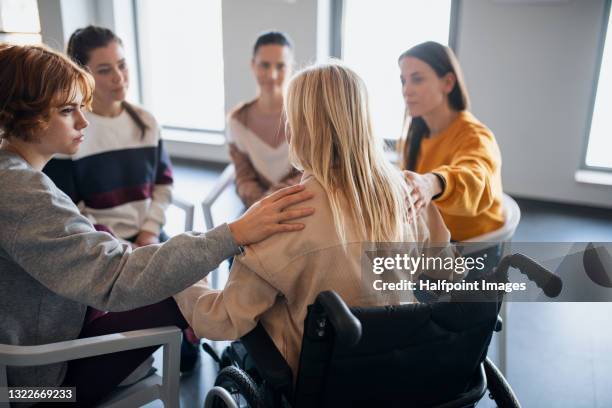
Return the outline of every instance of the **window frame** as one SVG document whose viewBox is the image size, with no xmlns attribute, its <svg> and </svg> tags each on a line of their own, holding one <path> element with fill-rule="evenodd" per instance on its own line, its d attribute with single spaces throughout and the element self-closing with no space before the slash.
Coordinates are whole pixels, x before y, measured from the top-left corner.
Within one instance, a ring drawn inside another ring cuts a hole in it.
<svg viewBox="0 0 612 408">
<path fill-rule="evenodd" d="M 330 20 L 331 27 L 330 34 L 330 52 L 331 56 L 339 59 L 343 59 L 343 50 L 344 38 L 343 38 L 345 14 L 345 0 L 331 0 L 330 7 L 331 7 Z M 460 13 L 462 0 L 451 0 L 448 46 L 452 49 L 455 55 L 459 56 L 458 49 L 458 40 Z M 402 139 L 383 138 L 385 150 L 391 153 L 395 152 L 397 144 Z M 399 161 L 399 157 L 393 155 L 392 160 Z"/>
<path fill-rule="evenodd" d="M 608 33 L 608 29 L 612 29 L 612 26 L 608 26 L 611 17 L 611 12 L 612 0 L 606 0 L 603 13 L 600 33 L 598 41 L 598 45 L 593 78 L 590 101 L 588 109 L 586 124 L 583 139 L 583 144 L 582 153 L 579 170 L 600 172 L 612 174 L 612 167 L 591 166 L 586 163 L 589 141 L 591 134 L 591 130 L 601 71 L 603 60 L 603 56 L 606 44 L 605 43 L 606 37 Z M 612 47 L 612 43 L 607 45 Z"/>
<path fill-rule="evenodd" d="M 28 11 L 34 11 L 35 9 L 36 16 L 30 16 L 33 18 L 24 26 L 20 26 L 15 28 L 7 27 L 0 21 L 0 41 L 18 45 L 29 44 L 41 44 L 43 41 L 43 36 L 40 15 L 40 9 L 37 1 L 29 1 L 34 10 L 25 10 Z M 0 5 L 0 20 L 11 20 L 10 17 L 15 17 L 12 12 L 8 16 L 3 13 L 8 10 Z M 35 23 L 35 26 L 29 27 L 29 23 Z"/>
</svg>

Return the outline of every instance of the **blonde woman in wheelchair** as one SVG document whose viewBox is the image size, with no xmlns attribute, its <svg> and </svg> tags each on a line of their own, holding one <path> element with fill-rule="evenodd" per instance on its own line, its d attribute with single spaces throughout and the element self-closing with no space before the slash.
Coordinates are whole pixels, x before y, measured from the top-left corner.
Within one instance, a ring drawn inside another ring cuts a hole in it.
<svg viewBox="0 0 612 408">
<path fill-rule="evenodd" d="M 245 254 L 236 258 L 224 290 L 211 290 L 203 280 L 174 297 L 198 336 L 216 340 L 236 339 L 250 332 L 260 321 L 292 369 L 295 378 L 307 308 L 321 291 L 334 290 L 350 305 L 379 305 L 385 300 L 364 291 L 361 266 L 362 244 L 370 242 L 449 242 L 450 235 L 436 209 L 431 205 L 416 215 L 410 203 L 408 186 L 400 171 L 387 161 L 378 140 L 372 133 L 365 84 L 351 69 L 335 62 L 304 69 L 291 80 L 285 98 L 291 158 L 293 164 L 305 172 L 300 183 L 316 197 L 311 201 L 316 214 L 304 220 L 305 230 L 292 235 L 280 234 L 246 248 Z"/>
</svg>

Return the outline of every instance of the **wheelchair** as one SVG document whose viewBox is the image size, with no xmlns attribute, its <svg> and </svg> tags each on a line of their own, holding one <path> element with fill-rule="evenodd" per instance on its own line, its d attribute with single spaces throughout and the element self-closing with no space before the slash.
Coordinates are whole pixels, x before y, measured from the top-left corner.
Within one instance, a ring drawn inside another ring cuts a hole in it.
<svg viewBox="0 0 612 408">
<path fill-rule="evenodd" d="M 305 322 L 297 379 L 293 379 L 292 371 L 261 324 L 226 349 L 221 359 L 216 358 L 222 367 L 213 387 L 206 396 L 205 408 L 270 407 L 298 408 L 307 407 L 414 407 L 459 408 L 475 407 L 487 392 L 500 408 L 520 407 L 519 401 L 503 375 L 486 356 L 493 332 L 502 330 L 502 321 L 498 316 L 505 292 L 499 290 L 453 291 L 452 298 L 428 302 L 363 308 L 347 306 L 334 291 L 321 292 L 309 307 Z M 563 287 L 561 279 L 523 254 L 506 255 L 485 277 L 487 281 L 508 282 L 509 268 L 515 268 L 532 280 L 549 297 L 557 297 Z"/>
</svg>

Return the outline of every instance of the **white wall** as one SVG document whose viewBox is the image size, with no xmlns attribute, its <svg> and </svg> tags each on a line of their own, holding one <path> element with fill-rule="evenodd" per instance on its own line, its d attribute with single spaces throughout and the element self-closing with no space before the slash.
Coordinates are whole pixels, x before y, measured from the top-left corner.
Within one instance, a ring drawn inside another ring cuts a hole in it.
<svg viewBox="0 0 612 408">
<path fill-rule="evenodd" d="M 76 29 L 96 22 L 98 17 L 94 0 L 38 0 L 39 13 L 41 22 L 41 31 L 44 43 L 58 50 L 63 51 L 70 36 Z"/>
<path fill-rule="evenodd" d="M 37 4 L 37 0 L 22 0 L 18 3 L 14 1 L 0 0 L 0 42 L 6 42 L 14 44 L 39 44 L 42 40 Z"/>
<path fill-rule="evenodd" d="M 574 0 L 554 5 L 503 4 L 489 0 L 463 0 L 460 6 L 459 23 L 458 54 L 472 99 L 474 113 L 494 131 L 502 150 L 504 189 L 511 194 L 538 199 L 612 207 L 612 187 L 577 183 L 573 178 L 582 161 L 587 120 L 595 72 L 595 64 L 599 38 L 602 28 L 605 0 Z"/>
<path fill-rule="evenodd" d="M 137 64 L 132 6 L 130 1 L 122 0 L 38 0 L 38 5 L 41 23 L 41 31 L 44 43 L 63 52 L 71 35 L 77 29 L 92 24 L 110 28 L 122 39 L 126 47 L 126 58 L 133 73 L 137 73 Z M 139 102 L 139 84 L 134 75 L 129 91 L 128 99 L 135 102 Z"/>
<path fill-rule="evenodd" d="M 40 17 L 42 42 L 58 50 L 63 50 L 64 46 L 64 40 L 61 5 L 61 0 L 38 0 L 39 16 Z"/>
</svg>

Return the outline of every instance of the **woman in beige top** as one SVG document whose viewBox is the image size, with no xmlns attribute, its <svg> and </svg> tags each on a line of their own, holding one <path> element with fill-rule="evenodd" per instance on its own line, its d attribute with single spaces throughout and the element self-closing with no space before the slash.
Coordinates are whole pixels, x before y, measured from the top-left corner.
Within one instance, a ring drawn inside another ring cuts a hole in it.
<svg viewBox="0 0 612 408">
<path fill-rule="evenodd" d="M 288 146 L 285 134 L 285 121 L 282 114 L 283 98 L 283 91 L 293 63 L 293 51 L 291 42 L 285 34 L 278 32 L 267 32 L 258 37 L 254 46 L 251 68 L 258 84 L 258 94 L 254 100 L 239 105 L 228 115 L 227 136 L 230 155 L 236 170 L 236 191 L 247 208 L 266 195 L 281 188 L 299 183 L 301 175 L 288 161 Z"/>
<path fill-rule="evenodd" d="M 236 257 L 227 284 L 223 290 L 210 290 L 203 281 L 175 296 L 180 309 L 198 336 L 219 340 L 236 339 L 251 331 L 260 320 L 295 374 L 297 370 L 304 320 L 308 307 L 322 290 L 334 290 L 350 305 L 368 305 L 383 304 L 387 301 L 366 284 L 368 269 L 362 270 L 362 244 L 370 242 L 416 242 L 420 255 L 424 242 L 448 243 L 450 236 L 437 210 L 431 206 L 417 216 L 409 199 L 409 189 L 400 172 L 386 160 L 379 142 L 372 134 L 365 87 L 362 81 L 352 70 L 337 64 L 328 64 L 308 68 L 297 74 L 288 87 L 285 104 L 290 132 L 290 158 L 297 167 L 304 170 L 302 181 L 307 190 L 314 193 L 313 204 L 315 215 L 304 220 L 305 230 L 291 235 L 279 234 L 247 248 L 244 255 Z"/>
</svg>

